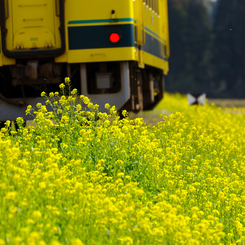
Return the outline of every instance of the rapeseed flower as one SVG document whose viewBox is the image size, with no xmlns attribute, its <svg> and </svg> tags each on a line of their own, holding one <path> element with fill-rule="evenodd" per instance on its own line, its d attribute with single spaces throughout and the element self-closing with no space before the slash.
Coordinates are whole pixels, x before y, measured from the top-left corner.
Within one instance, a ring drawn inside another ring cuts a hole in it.
<svg viewBox="0 0 245 245">
<path fill-rule="evenodd" d="M 71 82 L 67 79 L 61 87 L 61 93 L 42 94 L 54 110 L 49 112 L 44 104 L 38 103 L 35 108 L 27 107 L 27 112 L 35 116 L 35 126 L 26 128 L 20 127 L 16 134 L 10 134 L 10 122 L 6 122 L 1 132 L 0 143 L 0 213 L 0 244 L 110 244 L 230 244 L 243 243 L 245 235 L 244 219 L 245 211 L 245 156 L 244 109 L 220 109 L 215 106 L 189 107 L 186 98 L 178 94 L 172 95 L 166 94 L 163 102 L 159 106 L 160 114 L 165 114 L 161 110 L 168 110 L 168 116 L 163 116 L 163 120 L 154 126 L 146 125 L 143 119 L 129 119 L 127 111 L 123 112 L 124 119 L 120 120 L 115 107 L 107 104 L 108 113 L 97 112 L 98 106 L 93 104 L 90 99 L 82 95 L 77 101 L 77 90 L 70 90 Z M 25 120 L 18 118 L 18 123 L 22 126 Z"/>
</svg>

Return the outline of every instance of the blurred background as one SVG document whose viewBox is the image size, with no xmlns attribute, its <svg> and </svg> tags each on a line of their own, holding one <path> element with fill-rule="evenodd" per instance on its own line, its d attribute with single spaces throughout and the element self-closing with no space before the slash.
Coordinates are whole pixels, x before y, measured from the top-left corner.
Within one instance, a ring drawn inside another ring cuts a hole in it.
<svg viewBox="0 0 245 245">
<path fill-rule="evenodd" d="M 170 92 L 191 93 L 206 93 L 209 98 L 245 98 L 245 0 L 169 0 L 169 19 L 171 55 L 169 60 L 170 70 L 169 74 L 166 78 L 166 90 Z"/>
</svg>

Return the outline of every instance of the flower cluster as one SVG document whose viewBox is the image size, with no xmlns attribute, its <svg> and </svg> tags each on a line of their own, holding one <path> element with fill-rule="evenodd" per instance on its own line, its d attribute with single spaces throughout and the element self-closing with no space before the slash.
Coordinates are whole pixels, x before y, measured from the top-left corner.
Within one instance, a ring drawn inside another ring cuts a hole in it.
<svg viewBox="0 0 245 245">
<path fill-rule="evenodd" d="M 67 77 L 60 93 L 41 94 L 47 99 L 45 105 L 37 104 L 35 109 L 28 105 L 26 113 L 34 115 L 35 126 L 24 127 L 22 118 L 17 119 L 19 128 L 16 133 L 12 133 L 10 122 L 6 122 L 0 134 L 0 245 L 15 244 L 41 245 L 50 244 L 56 245 L 65 244 L 78 245 L 89 244 L 241 244 L 245 242 L 245 153 L 244 108 L 222 110 L 215 106 L 189 107 L 184 96 L 166 94 L 162 103 L 158 106 L 158 110 L 170 111 L 169 116 L 163 116 L 163 120 L 154 126 L 146 125 L 142 118 L 130 119 L 126 111 L 122 112 L 125 118 L 120 120 L 115 107 L 106 103 L 107 113 L 103 113 L 85 96 L 77 97 L 77 90 L 69 90 L 70 81 Z M 69 91 L 68 97 L 62 92 Z"/>
</svg>

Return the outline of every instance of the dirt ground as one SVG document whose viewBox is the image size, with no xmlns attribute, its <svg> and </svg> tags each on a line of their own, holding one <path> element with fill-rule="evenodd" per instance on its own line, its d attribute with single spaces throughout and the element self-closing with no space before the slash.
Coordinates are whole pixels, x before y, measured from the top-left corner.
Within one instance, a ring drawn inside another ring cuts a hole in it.
<svg viewBox="0 0 245 245">
<path fill-rule="evenodd" d="M 232 107 L 230 108 L 237 107 L 241 107 L 241 108 L 245 107 L 245 99 L 208 99 L 208 103 L 210 104 L 213 103 L 217 106 L 224 108 L 227 107 Z"/>
</svg>

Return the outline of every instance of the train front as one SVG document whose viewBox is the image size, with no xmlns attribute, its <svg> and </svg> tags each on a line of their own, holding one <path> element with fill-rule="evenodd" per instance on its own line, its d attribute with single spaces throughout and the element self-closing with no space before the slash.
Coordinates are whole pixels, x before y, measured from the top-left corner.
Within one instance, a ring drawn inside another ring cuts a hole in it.
<svg viewBox="0 0 245 245">
<path fill-rule="evenodd" d="M 147 78 L 144 82 L 146 68 L 143 59 L 144 52 L 142 47 L 145 43 L 145 14 L 146 4 L 141 0 L 127 0 L 123 1 L 107 0 L 102 1 L 96 0 L 86 1 L 71 0 L 67 1 L 61 0 L 0 0 L 0 23 L 1 27 L 0 46 L 0 121 L 14 120 L 21 115 L 26 121 L 29 117 L 25 115 L 26 105 L 34 105 L 39 102 L 44 102 L 40 95 L 42 91 L 51 92 L 59 91 L 59 85 L 67 75 L 71 78 L 73 86 L 78 89 L 79 93 L 86 95 L 95 103 L 99 104 L 102 111 L 105 103 L 115 105 L 118 110 L 123 108 L 136 111 L 144 109 L 147 103 L 154 104 L 153 72 L 148 72 Z M 155 64 L 154 70 L 163 75 L 163 65 L 160 61 Z M 154 17 L 160 24 L 161 18 L 155 14 Z M 143 98 L 143 94 L 148 100 Z"/>
</svg>

